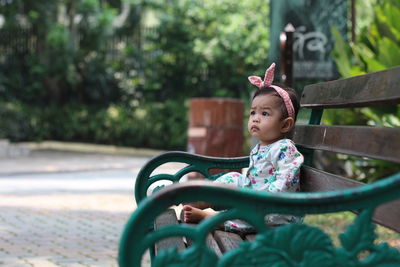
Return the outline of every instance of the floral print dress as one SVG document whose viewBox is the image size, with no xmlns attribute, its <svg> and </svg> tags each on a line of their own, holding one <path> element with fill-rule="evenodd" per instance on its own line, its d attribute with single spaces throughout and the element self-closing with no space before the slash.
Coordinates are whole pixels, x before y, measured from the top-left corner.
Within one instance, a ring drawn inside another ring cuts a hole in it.
<svg viewBox="0 0 400 267">
<path fill-rule="evenodd" d="M 280 192 L 295 192 L 300 190 L 300 168 L 304 160 L 302 154 L 298 151 L 293 142 L 289 139 L 282 139 L 269 145 L 263 146 L 257 144 L 252 150 L 250 154 L 250 164 L 246 176 L 236 172 L 230 172 L 216 179 L 215 182 L 224 184 L 233 185 L 240 188 L 250 188 L 259 191 L 263 191 L 275 193 Z M 291 215 L 275 214 L 270 214 L 265 217 L 266 224 L 273 226 L 300 221 L 302 219 Z M 225 230 L 232 231 L 247 232 L 252 231 L 252 227 L 246 223 L 240 220 L 234 220 L 225 222 Z"/>
</svg>

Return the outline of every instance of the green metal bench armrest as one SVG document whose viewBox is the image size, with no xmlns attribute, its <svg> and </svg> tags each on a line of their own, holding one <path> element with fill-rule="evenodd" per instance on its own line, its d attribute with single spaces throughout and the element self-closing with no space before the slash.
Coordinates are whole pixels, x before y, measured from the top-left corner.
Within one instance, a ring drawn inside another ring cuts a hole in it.
<svg viewBox="0 0 400 267">
<path fill-rule="evenodd" d="M 253 262 L 266 263 L 276 261 L 292 261 L 283 266 L 325 266 L 329 263 L 333 266 L 358 266 L 362 260 L 369 266 L 378 266 L 386 261 L 392 264 L 400 264 L 400 252 L 384 244 L 374 244 L 374 226 L 370 221 L 375 208 L 379 205 L 400 197 L 400 173 L 385 179 L 372 184 L 349 189 L 334 191 L 311 193 L 283 193 L 275 194 L 255 191 L 247 189 L 238 189 L 205 181 L 201 181 L 182 183 L 169 186 L 143 200 L 129 219 L 121 239 L 119 254 L 119 266 L 139 266 L 143 254 L 148 248 L 161 239 L 173 236 L 185 236 L 193 240 L 193 246 L 181 252 L 172 249 L 159 254 L 155 257 L 154 266 L 166 266 L 173 263 L 177 266 L 187 266 L 188 262 L 195 261 L 199 263 L 195 266 L 239 266 L 240 259 L 251 257 Z M 291 224 L 271 229 L 265 225 L 264 216 L 270 213 L 292 214 L 297 215 L 326 213 L 344 211 L 357 209 L 361 213 L 349 227 L 340 236 L 342 248 L 333 247 L 330 237 L 318 228 L 301 224 Z M 153 232 L 148 233 L 148 226 L 171 205 L 195 201 L 204 201 L 227 206 L 228 210 L 217 215 L 204 220 L 195 227 L 183 224 L 163 227 Z M 218 225 L 227 220 L 236 218 L 244 219 L 254 226 L 258 233 L 256 239 L 250 243 L 246 242 L 237 248 L 224 254 L 217 264 L 218 259 L 214 253 L 206 247 L 205 241 L 208 233 Z M 366 250 L 370 253 L 366 259 L 360 259 L 358 254 Z M 259 250 L 264 253 L 254 254 L 254 250 Z"/>
<path fill-rule="evenodd" d="M 136 203 L 140 203 L 147 195 L 147 191 L 150 186 L 156 182 L 162 180 L 168 180 L 174 183 L 178 182 L 184 175 L 192 172 L 196 172 L 200 173 L 209 179 L 215 178 L 208 172 L 212 169 L 238 169 L 247 167 L 249 163 L 249 157 L 225 158 L 221 158 L 204 156 L 188 153 L 186 152 L 174 151 L 164 153 L 157 156 L 148 161 L 140 171 L 136 179 L 135 186 L 135 195 Z M 153 170 L 166 163 L 172 163 L 170 162 L 183 163 L 188 164 L 188 165 L 173 175 L 165 174 L 152 175 Z"/>
</svg>

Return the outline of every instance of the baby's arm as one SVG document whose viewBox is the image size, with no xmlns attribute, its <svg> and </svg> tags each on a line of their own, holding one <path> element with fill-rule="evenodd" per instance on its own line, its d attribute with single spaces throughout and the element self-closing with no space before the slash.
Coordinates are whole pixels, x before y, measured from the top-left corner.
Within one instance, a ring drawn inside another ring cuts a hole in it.
<svg viewBox="0 0 400 267">
<path fill-rule="evenodd" d="M 295 146 L 292 142 L 288 141 L 288 142 L 281 143 L 275 148 L 271 152 L 271 162 L 273 166 L 273 174 L 275 177 L 275 181 L 271 183 L 268 189 L 269 192 L 280 192 L 285 191 L 294 192 L 299 189 L 300 182 L 299 178 L 300 172 L 300 168 L 304 160 L 303 156 L 298 151 Z"/>
</svg>

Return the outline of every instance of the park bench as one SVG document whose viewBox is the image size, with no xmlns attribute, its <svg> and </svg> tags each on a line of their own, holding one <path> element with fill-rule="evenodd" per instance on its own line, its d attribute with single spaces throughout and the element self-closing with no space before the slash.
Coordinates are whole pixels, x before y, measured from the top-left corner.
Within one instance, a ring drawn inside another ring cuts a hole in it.
<svg viewBox="0 0 400 267">
<path fill-rule="evenodd" d="M 400 128 L 361 126 L 325 126 L 320 123 L 324 109 L 361 107 L 383 105 L 396 105 L 400 103 L 400 67 L 379 72 L 306 86 L 301 97 L 301 109 L 312 109 L 308 125 L 297 125 L 292 138 L 305 156 L 305 163 L 301 171 L 301 192 L 273 194 L 229 187 L 204 180 L 198 181 L 178 182 L 185 174 L 198 171 L 211 181 L 219 175 L 210 175 L 210 169 L 238 169 L 248 167 L 249 157 L 231 158 L 213 158 L 181 152 L 168 152 L 151 159 L 141 170 L 135 183 L 135 196 L 138 206 L 127 223 L 120 242 L 119 255 L 119 266 L 140 266 L 142 257 L 148 249 L 151 256 L 152 266 L 341 266 L 400 266 L 400 252 L 385 242 L 376 244 L 375 222 L 400 233 L 400 201 L 395 199 L 400 198 L 400 172 L 370 184 L 365 184 L 314 168 L 312 164 L 313 151 L 319 150 L 393 162 L 400 165 Z M 333 245 L 331 237 L 318 227 L 305 224 L 290 224 L 277 227 L 266 226 L 264 216 L 269 213 L 292 214 L 296 215 L 321 214 L 343 211 L 352 211 L 357 214 L 353 222 L 339 235 L 340 245 Z M 224 211 L 195 225 L 180 223 L 179 218 L 170 206 L 195 201 L 203 201 L 213 203 Z M 257 234 L 243 235 L 218 230 L 217 226 L 228 219 L 244 219 L 255 227 Z M 171 161 L 188 164 L 175 174 L 152 174 L 156 168 Z M 174 183 L 161 189 L 153 184 L 165 179 Z"/>
</svg>

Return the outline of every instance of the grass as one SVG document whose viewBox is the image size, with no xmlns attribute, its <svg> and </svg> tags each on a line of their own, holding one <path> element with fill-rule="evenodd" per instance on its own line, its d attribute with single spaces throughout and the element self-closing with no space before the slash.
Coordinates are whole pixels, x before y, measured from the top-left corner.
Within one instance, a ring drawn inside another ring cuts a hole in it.
<svg viewBox="0 0 400 267">
<path fill-rule="evenodd" d="M 322 229 L 324 232 L 330 236 L 335 246 L 340 246 L 338 235 L 346 229 L 346 226 L 352 224 L 357 215 L 353 213 L 349 212 L 342 212 L 340 213 L 327 214 L 317 215 L 307 215 L 304 221 L 306 224 L 316 226 Z M 387 242 L 391 246 L 400 249 L 400 234 L 382 226 L 378 225 L 377 226 L 375 231 L 377 235 L 376 243 Z"/>
</svg>

